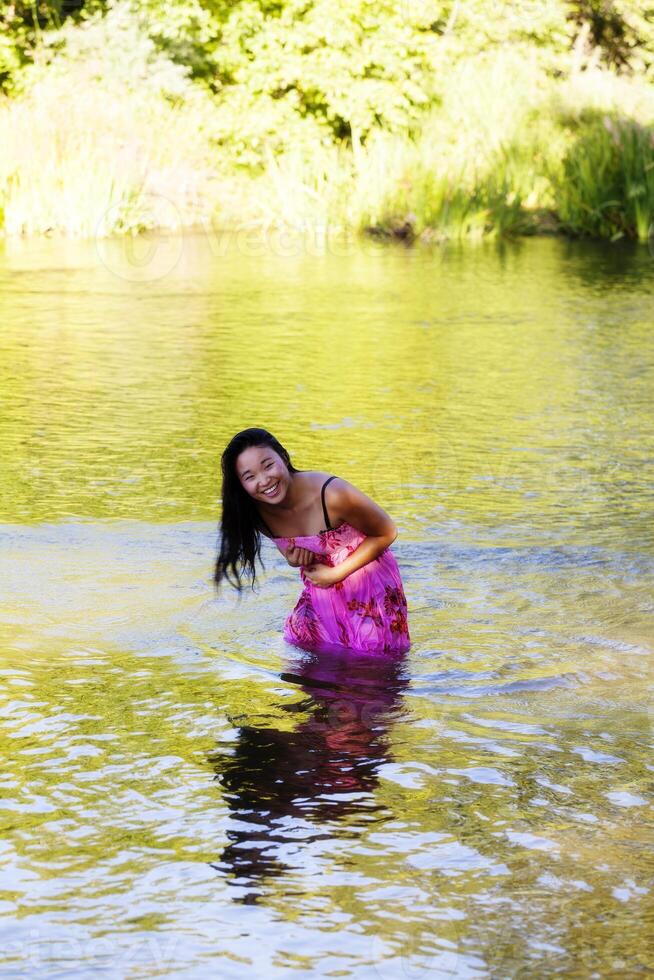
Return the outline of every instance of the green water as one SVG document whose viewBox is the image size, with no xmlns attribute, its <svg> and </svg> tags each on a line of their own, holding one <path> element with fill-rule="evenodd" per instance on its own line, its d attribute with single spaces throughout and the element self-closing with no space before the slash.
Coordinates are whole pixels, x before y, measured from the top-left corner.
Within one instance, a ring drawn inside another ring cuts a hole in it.
<svg viewBox="0 0 654 980">
<path fill-rule="evenodd" d="M 0 969 L 1 976 L 232 977 L 349 976 L 359 978 L 637 976 L 652 973 L 652 678 L 654 422 L 654 261 L 648 251 L 541 239 L 508 245 L 425 250 L 270 237 L 197 237 L 92 244 L 5 242 L 0 246 L 0 545 L 3 569 L 1 606 Z M 246 425 L 266 425 L 287 445 L 297 466 L 335 472 L 355 482 L 388 509 L 401 531 L 395 547 L 409 602 L 413 650 L 401 663 L 317 658 L 283 645 L 280 627 L 299 590 L 297 576 L 268 546 L 260 593 L 214 598 L 210 584 L 219 502 L 218 457 L 229 436 Z"/>
</svg>

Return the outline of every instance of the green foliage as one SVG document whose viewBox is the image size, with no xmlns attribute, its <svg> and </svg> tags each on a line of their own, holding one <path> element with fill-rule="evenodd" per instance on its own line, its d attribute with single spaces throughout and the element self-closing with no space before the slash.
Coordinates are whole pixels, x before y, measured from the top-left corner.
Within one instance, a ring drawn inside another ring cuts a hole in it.
<svg viewBox="0 0 654 980">
<path fill-rule="evenodd" d="M 68 17 L 76 17 L 85 9 L 90 12 L 98 7 L 97 0 L 90 2 L 83 0 L 14 0 L 0 9 L 0 89 L 11 90 L 14 78 L 23 66 L 31 61 L 32 53 L 46 31 L 59 28 Z"/>
<path fill-rule="evenodd" d="M 558 222 L 573 233 L 647 236 L 651 219 L 650 140 L 654 106 L 646 79 L 654 74 L 654 0 L 302 0 L 143 0 L 17 0 L 0 14 L 0 84 L 12 97 L 0 110 L 0 197 L 6 229 L 27 233 L 55 228 L 74 235 L 186 223 L 217 213 L 221 222 L 374 228 L 381 234 L 442 237 L 523 233 Z M 178 218 L 153 208 L 153 194 L 165 196 Z M 34 164 L 29 132 L 40 143 Z"/>
<path fill-rule="evenodd" d="M 654 0 L 576 0 L 571 5 L 571 16 L 588 42 L 599 51 L 605 63 L 618 69 L 651 74 L 654 69 Z"/>
<path fill-rule="evenodd" d="M 267 15 L 260 4 L 244 3 L 237 5 L 222 28 L 218 61 L 219 78 L 225 87 L 240 86 L 256 97 L 285 102 L 301 117 L 312 117 L 328 127 L 334 138 L 363 142 L 375 126 L 391 132 L 406 131 L 418 121 L 421 112 L 437 95 L 435 81 L 436 48 L 434 35 L 424 24 L 424 29 L 400 16 L 397 3 L 380 0 L 375 6 L 358 0 L 316 0 L 312 3 L 290 0 L 275 16 Z"/>
<path fill-rule="evenodd" d="M 563 228 L 572 234 L 615 239 L 627 236 L 645 243 L 654 229 L 654 132 L 632 120 L 624 120 L 614 114 L 601 116 L 594 113 L 583 124 L 580 134 L 563 161 L 560 177 L 556 185 L 556 209 Z"/>
<path fill-rule="evenodd" d="M 151 37 L 142 14 L 138 15 L 128 3 L 111 4 L 106 15 L 99 11 L 81 24 L 68 23 L 59 29 L 44 34 L 33 62 L 23 73 L 17 84 L 20 90 L 27 92 L 40 83 L 66 79 L 73 89 L 92 83 L 115 93 L 137 92 L 144 98 L 165 94 L 172 99 L 191 98 L 202 95 L 189 81 L 189 68 L 172 61 L 159 48 Z"/>
<path fill-rule="evenodd" d="M 234 148 L 244 162 L 253 163 L 264 144 L 266 152 L 280 152 L 289 138 L 297 138 L 297 118 L 314 121 L 311 139 L 325 137 L 350 142 L 356 151 L 376 130 L 414 135 L 419 131 L 425 113 L 441 103 L 448 88 L 448 78 L 461 57 L 510 44 L 529 49 L 532 60 L 557 63 L 571 38 L 564 5 L 558 0 L 532 0 L 525 8 L 508 0 L 493 5 L 484 0 L 377 0 L 284 0 L 243 0 L 215 9 L 217 35 L 210 59 L 215 67 L 211 83 L 219 95 L 225 122 L 225 142 L 229 149 L 229 132 L 237 136 Z"/>
<path fill-rule="evenodd" d="M 158 0 L 132 0 L 129 7 L 157 48 L 169 59 L 183 66 L 192 77 L 210 82 L 215 72 L 213 54 L 218 38 L 218 6 L 209 0 L 170 0 L 165 4 Z"/>
</svg>

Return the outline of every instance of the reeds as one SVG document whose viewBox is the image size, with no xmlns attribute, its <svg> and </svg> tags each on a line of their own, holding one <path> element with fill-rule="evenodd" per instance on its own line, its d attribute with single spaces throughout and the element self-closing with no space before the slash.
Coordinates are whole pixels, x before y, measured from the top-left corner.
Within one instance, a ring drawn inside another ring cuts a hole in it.
<svg viewBox="0 0 654 980">
<path fill-rule="evenodd" d="M 0 107 L 0 198 L 6 235 L 56 233 L 74 237 L 102 236 L 118 232 L 137 232 L 150 227 L 178 227 L 195 222 L 199 214 L 216 206 L 211 193 L 211 156 L 208 141 L 198 136 L 197 120 L 165 103 L 146 105 L 142 100 L 124 95 L 116 102 L 106 88 L 89 87 L 80 91 L 43 83 L 26 96 Z"/>
<path fill-rule="evenodd" d="M 66 56 L 44 52 L 42 61 L 26 72 L 22 93 L 0 102 L 0 207 L 5 235 L 60 234 L 73 237 L 103 236 L 115 233 L 134 233 L 154 227 L 175 228 L 194 223 L 200 215 L 213 209 L 213 152 L 206 125 L 213 107 L 208 95 L 189 81 L 185 71 L 159 55 L 124 11 L 118 10 L 112 19 L 64 29 L 69 41 Z"/>
<path fill-rule="evenodd" d="M 614 240 L 626 237 L 645 243 L 654 231 L 654 130 L 629 119 L 622 119 L 615 114 L 590 119 L 583 125 L 579 136 L 564 159 L 556 185 L 556 209 L 562 228 L 569 233 Z"/>
</svg>

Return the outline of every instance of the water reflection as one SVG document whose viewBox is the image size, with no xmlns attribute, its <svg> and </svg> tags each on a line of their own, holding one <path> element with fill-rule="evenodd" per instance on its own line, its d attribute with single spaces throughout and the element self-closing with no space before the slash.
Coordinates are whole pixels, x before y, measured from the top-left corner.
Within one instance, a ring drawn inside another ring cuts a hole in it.
<svg viewBox="0 0 654 980">
<path fill-rule="evenodd" d="M 321 825 L 348 817 L 367 822 L 389 817 L 388 810 L 374 799 L 380 765 L 390 761 L 389 728 L 400 709 L 403 692 L 408 683 L 404 657 L 366 656 L 353 652 L 322 654 L 300 651 L 281 677 L 285 682 L 298 685 L 307 697 L 280 707 L 286 715 L 301 713 L 302 721 L 290 728 L 248 724 L 238 725 L 236 741 L 222 746 L 209 757 L 222 786 L 224 800 L 237 824 L 226 832 L 229 842 L 214 867 L 230 875 L 234 884 L 261 887 L 267 879 L 280 876 L 291 867 L 284 858 L 285 845 L 297 846 L 298 836 L 305 844 L 332 836 L 334 828 L 319 830 Z M 253 904 L 262 892 L 251 890 L 235 900 Z"/>
</svg>

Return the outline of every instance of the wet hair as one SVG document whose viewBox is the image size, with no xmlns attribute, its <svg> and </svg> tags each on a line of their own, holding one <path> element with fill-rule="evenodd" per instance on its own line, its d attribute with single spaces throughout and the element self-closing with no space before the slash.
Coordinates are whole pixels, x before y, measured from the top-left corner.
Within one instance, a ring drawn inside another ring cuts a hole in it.
<svg viewBox="0 0 654 980">
<path fill-rule="evenodd" d="M 224 451 L 221 458 L 222 480 L 222 514 L 220 526 L 220 540 L 214 578 L 217 587 L 225 579 L 240 592 L 242 588 L 242 577 L 248 578 L 253 589 L 255 583 L 257 558 L 260 562 L 261 535 L 265 528 L 253 498 L 242 485 L 236 471 L 236 461 L 241 452 L 250 447 L 270 447 L 281 457 L 291 473 L 298 472 L 293 466 L 288 452 L 269 431 L 261 428 L 248 428 L 236 434 L 230 441 Z"/>
</svg>

